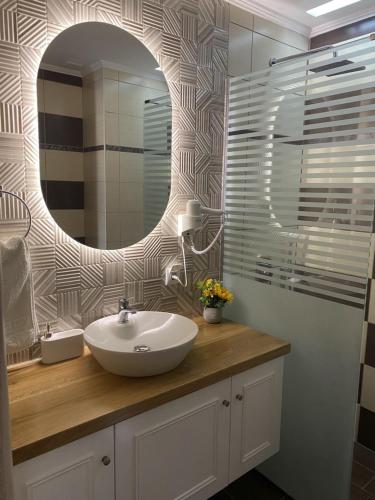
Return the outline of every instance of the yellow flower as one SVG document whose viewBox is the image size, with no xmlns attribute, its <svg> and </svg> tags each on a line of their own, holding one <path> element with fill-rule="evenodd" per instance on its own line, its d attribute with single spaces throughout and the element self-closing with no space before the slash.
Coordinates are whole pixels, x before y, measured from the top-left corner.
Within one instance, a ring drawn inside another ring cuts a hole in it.
<svg viewBox="0 0 375 500">
<path fill-rule="evenodd" d="M 205 283 L 206 286 L 210 287 L 212 285 L 213 281 L 211 278 L 209 279 L 207 279 Z"/>
<path fill-rule="evenodd" d="M 211 293 L 209 289 L 207 289 L 203 291 L 203 295 L 206 297 L 210 296 L 210 292 Z"/>
</svg>

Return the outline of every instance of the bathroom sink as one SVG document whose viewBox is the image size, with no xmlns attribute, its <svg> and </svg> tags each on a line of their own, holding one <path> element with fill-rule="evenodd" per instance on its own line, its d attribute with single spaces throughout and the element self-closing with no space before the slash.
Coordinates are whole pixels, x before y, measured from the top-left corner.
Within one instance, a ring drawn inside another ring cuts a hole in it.
<svg viewBox="0 0 375 500">
<path fill-rule="evenodd" d="M 131 315 L 127 323 L 119 323 L 117 315 L 108 316 L 92 323 L 85 329 L 84 338 L 94 357 L 107 371 L 118 375 L 134 377 L 150 376 L 160 374 L 171 370 L 180 364 L 192 348 L 193 344 L 198 332 L 198 326 L 191 320 L 180 315 L 164 312 L 142 311 Z"/>
</svg>

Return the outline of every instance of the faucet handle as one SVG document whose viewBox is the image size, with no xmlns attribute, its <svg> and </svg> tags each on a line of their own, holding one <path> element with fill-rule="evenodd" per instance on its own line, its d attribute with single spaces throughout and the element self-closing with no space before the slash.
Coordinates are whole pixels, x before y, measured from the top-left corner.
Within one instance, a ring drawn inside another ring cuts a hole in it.
<svg viewBox="0 0 375 500">
<path fill-rule="evenodd" d="M 129 300 L 126 298 L 123 298 L 119 299 L 119 310 L 126 309 L 128 309 L 129 305 Z"/>
</svg>

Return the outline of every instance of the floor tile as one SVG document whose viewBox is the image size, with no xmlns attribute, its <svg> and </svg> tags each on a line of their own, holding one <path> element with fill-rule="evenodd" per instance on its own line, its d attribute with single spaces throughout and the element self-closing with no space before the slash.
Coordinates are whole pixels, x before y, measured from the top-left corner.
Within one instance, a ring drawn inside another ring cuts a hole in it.
<svg viewBox="0 0 375 500">
<path fill-rule="evenodd" d="M 364 487 L 362 488 L 371 495 L 371 498 L 375 498 L 375 480 L 374 478 L 371 482 Z"/>
<path fill-rule="evenodd" d="M 227 494 L 225 490 L 223 490 L 221 491 L 215 495 L 209 498 L 211 499 L 208 500 L 232 500 L 230 496 Z"/>
<path fill-rule="evenodd" d="M 366 484 L 369 483 L 372 478 L 374 478 L 374 472 L 355 461 L 354 463 L 353 461 L 352 476 L 352 483 L 357 486 L 361 488 Z"/>
<path fill-rule="evenodd" d="M 351 495 L 350 500 L 368 500 L 372 497 L 369 497 L 369 495 L 361 489 L 354 485 L 352 485 L 351 491 Z"/>
<path fill-rule="evenodd" d="M 226 490 L 234 500 L 280 500 L 285 497 L 285 493 L 259 473 L 254 470 L 243 476 L 228 486 Z"/>
<path fill-rule="evenodd" d="M 371 469 L 375 473 L 375 452 L 366 448 L 363 446 L 356 444 L 354 450 L 354 460 L 358 462 L 369 469 Z"/>
</svg>

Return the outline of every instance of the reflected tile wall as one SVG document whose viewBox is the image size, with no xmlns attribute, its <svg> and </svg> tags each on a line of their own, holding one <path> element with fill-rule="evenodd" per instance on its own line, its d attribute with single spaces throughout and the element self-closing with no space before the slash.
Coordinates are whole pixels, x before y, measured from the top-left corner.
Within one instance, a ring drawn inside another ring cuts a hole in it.
<svg viewBox="0 0 375 500">
<path fill-rule="evenodd" d="M 217 207 L 221 197 L 221 184 L 216 181 L 222 170 L 222 152 L 224 117 L 224 84 L 227 64 L 229 7 L 224 0 L 164 0 L 163 4 L 154 1 L 130 0 L 83 1 L 63 0 L 41 0 L 36 11 L 30 1 L 1 2 L 1 14 L 12 14 L 17 22 L 14 30 L 6 34 L 0 42 L 0 110 L 11 118 L 0 123 L 0 183 L 7 189 L 17 192 L 28 202 L 33 216 L 33 227 L 29 238 L 36 288 L 37 313 L 42 329 L 46 320 L 56 320 L 57 327 L 64 328 L 85 325 L 106 313 L 114 311 L 119 298 L 123 296 L 133 297 L 137 307 L 189 313 L 196 305 L 193 289 L 166 288 L 159 274 L 176 254 L 176 214 L 184 208 L 187 200 L 196 196 L 204 205 Z M 40 60 L 48 44 L 62 31 L 72 25 L 88 21 L 103 21 L 122 27 L 143 41 L 159 62 L 168 81 L 173 104 L 172 190 L 169 205 L 161 222 L 149 236 L 140 242 L 122 250 L 98 251 L 78 244 L 57 227 L 45 205 L 39 185 L 38 113 L 36 98 L 36 81 Z M 198 262 L 188 256 L 190 283 L 203 274 L 219 275 L 219 261 L 216 257 Z M 13 226 L 14 234 L 19 234 L 18 208 L 11 203 L 8 207 L 6 230 Z M 208 239 L 208 222 L 204 226 L 203 241 Z M 220 255 L 219 245 L 215 252 Z"/>
</svg>

